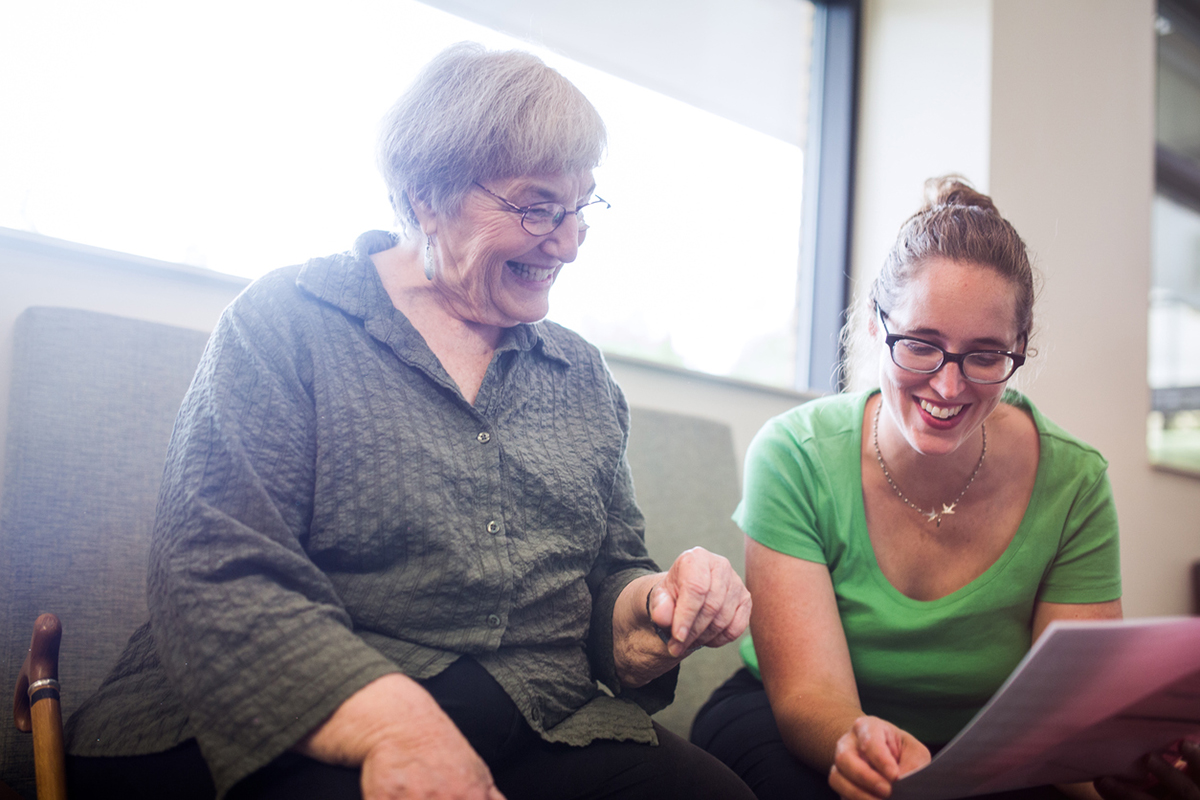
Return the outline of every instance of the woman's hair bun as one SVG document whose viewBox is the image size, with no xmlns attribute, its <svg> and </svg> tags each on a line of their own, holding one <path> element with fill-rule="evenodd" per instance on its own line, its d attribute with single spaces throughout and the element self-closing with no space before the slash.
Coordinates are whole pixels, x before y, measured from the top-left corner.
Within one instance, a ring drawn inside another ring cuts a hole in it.
<svg viewBox="0 0 1200 800">
<path fill-rule="evenodd" d="M 1016 333 L 1027 352 L 1033 327 L 1033 308 L 1035 296 L 1034 275 L 1025 243 L 1010 222 L 1003 217 L 990 197 L 978 191 L 961 175 L 949 174 L 924 181 L 924 206 L 905 221 L 877 276 L 853 313 L 852 323 L 855 331 L 864 332 L 862 338 L 847 333 L 851 360 L 866 352 L 876 308 L 887 314 L 906 298 L 906 292 L 924 290 L 911 284 L 913 279 L 932 259 L 942 259 L 961 265 L 991 270 L 1008 281 L 1013 291 Z"/>
<path fill-rule="evenodd" d="M 966 178 L 959 175 L 952 174 L 928 179 L 925 183 L 925 207 L 921 210 L 926 211 L 941 206 L 975 207 L 998 214 L 998 211 L 991 198 L 977 191 Z"/>
<path fill-rule="evenodd" d="M 975 189 L 962 175 L 950 174 L 925 180 L 925 205 L 904 223 L 870 291 L 869 302 L 887 312 L 894 308 L 913 273 L 934 257 L 960 263 L 980 265 L 991 269 L 1011 281 L 1016 290 L 1017 334 L 1027 340 L 1033 324 L 1032 310 L 1034 298 L 1033 273 L 1025 244 L 1011 224 L 1003 218 L 991 198 Z"/>
</svg>

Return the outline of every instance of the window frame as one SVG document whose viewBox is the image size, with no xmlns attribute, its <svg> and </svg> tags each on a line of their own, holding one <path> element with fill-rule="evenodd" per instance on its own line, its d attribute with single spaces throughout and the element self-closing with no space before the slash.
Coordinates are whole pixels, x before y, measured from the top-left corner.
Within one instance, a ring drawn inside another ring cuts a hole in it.
<svg viewBox="0 0 1200 800">
<path fill-rule="evenodd" d="M 798 280 L 796 389 L 837 392 L 845 388 L 844 351 L 841 340 L 851 297 L 850 256 L 852 234 L 862 7 L 861 0 L 815 0 L 807 148 L 805 152 L 805 177 L 800 270 Z"/>
<path fill-rule="evenodd" d="M 1200 214 L 1200 167 L 1192 160 L 1158 142 L 1156 132 L 1155 153 L 1155 194 Z M 1200 408 L 1200 386 L 1174 387 L 1150 388 L 1151 399 L 1150 412 L 1168 414 L 1180 411 Z M 1158 0 L 1156 11 L 1174 24 L 1186 27 L 1191 33 L 1190 38 L 1200 41 L 1200 0 Z M 1151 453 L 1151 466 L 1155 469 L 1196 478 L 1200 473 L 1167 461 L 1156 461 Z"/>
</svg>

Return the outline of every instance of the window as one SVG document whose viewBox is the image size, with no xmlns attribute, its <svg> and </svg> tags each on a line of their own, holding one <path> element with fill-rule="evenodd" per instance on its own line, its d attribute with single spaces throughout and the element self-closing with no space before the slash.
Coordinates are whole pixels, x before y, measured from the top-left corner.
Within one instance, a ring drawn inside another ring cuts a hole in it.
<svg viewBox="0 0 1200 800">
<path fill-rule="evenodd" d="M 598 19 L 597 7 L 524 0 L 506 4 L 451 0 L 357 0 L 346 4 L 242 3 L 223 0 L 193 5 L 130 0 L 104 4 L 59 0 L 10 8 L 0 41 L 0 100 L 11 123 L 0 127 L 0 226 L 250 277 L 348 247 L 358 232 L 391 226 L 391 212 L 373 161 L 377 122 L 423 64 L 447 44 L 469 38 L 491 47 L 531 49 L 574 81 L 594 103 L 610 127 L 610 154 L 596 174 L 599 192 L 613 203 L 613 212 L 560 277 L 551 298 L 551 315 L 612 352 L 780 386 L 808 388 L 810 373 L 827 376 L 845 303 L 845 263 L 856 2 L 814 5 L 800 0 L 711 0 L 707 4 L 615 0 Z M 831 49 L 843 64 L 827 70 L 826 32 L 851 19 L 847 43 Z M 808 116 L 810 61 L 818 100 L 836 94 L 838 113 Z M 823 141 L 838 156 L 805 164 L 805 154 Z M 809 198 L 819 191 L 835 199 L 821 211 Z"/>
<path fill-rule="evenodd" d="M 1149 381 L 1152 392 L 1152 410 L 1148 423 L 1148 446 L 1151 462 L 1162 467 L 1200 474 L 1200 19 L 1193 4 L 1160 0 L 1158 18 L 1156 192 L 1153 215 L 1153 271 L 1149 321 Z"/>
</svg>

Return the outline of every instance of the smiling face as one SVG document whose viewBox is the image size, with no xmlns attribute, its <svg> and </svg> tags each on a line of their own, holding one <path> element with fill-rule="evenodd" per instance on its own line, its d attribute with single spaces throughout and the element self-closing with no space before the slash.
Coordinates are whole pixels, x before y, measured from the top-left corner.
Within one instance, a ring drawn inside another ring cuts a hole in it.
<svg viewBox="0 0 1200 800">
<path fill-rule="evenodd" d="M 500 327 L 539 321 L 548 313 L 548 293 L 563 265 L 574 260 L 585 236 L 574 214 L 568 214 L 556 230 L 544 236 L 533 236 L 521 226 L 521 216 L 483 189 L 474 188 L 465 196 L 460 213 L 451 218 L 418 210 L 423 232 L 432 236 L 435 268 L 434 284 L 449 311 L 465 321 Z M 594 185 L 590 171 L 577 174 L 542 175 L 481 181 L 487 189 L 520 207 L 548 201 L 557 202 L 572 210 L 589 201 Z"/>
<path fill-rule="evenodd" d="M 925 262 L 906 283 L 893 307 L 885 310 L 889 332 L 924 339 L 954 353 L 991 349 L 1021 352 L 1022 346 L 1016 324 L 1016 293 L 1011 282 L 988 267 L 936 258 Z M 974 434 L 999 403 L 1006 384 L 975 384 L 965 380 L 958 365 L 949 363 L 930 376 L 905 371 L 893 363 L 882 332 L 876 322 L 873 333 L 880 351 L 879 364 L 885 424 L 898 430 L 910 447 L 925 456 L 953 453 Z"/>
</svg>

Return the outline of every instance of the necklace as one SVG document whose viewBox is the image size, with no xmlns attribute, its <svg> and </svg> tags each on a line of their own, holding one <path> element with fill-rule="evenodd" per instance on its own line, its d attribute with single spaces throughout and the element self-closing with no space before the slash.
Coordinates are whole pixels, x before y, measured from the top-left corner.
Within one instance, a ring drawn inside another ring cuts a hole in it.
<svg viewBox="0 0 1200 800">
<path fill-rule="evenodd" d="M 983 445 L 980 457 L 966 484 L 951 504 L 944 504 L 939 512 L 935 507 L 928 512 L 923 510 L 906 497 L 894 481 L 884 461 L 878 442 L 878 426 L 882 404 L 882 398 L 874 416 L 873 431 L 873 443 L 877 460 L 888 483 L 900 500 L 935 524 L 939 528 L 943 516 L 954 514 L 958 503 L 972 484 L 981 468 L 985 458 L 987 442 L 986 435 L 986 424 L 980 424 L 983 438 Z"/>
</svg>

